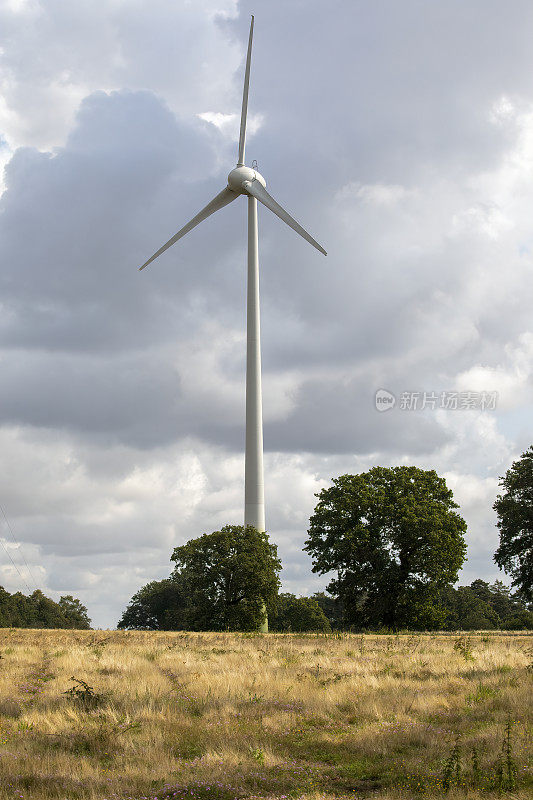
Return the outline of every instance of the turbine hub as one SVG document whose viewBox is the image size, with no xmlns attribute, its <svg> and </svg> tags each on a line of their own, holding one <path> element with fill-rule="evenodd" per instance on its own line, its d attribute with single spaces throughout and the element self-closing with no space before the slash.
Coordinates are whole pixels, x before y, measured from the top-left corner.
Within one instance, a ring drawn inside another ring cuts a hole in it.
<svg viewBox="0 0 533 800">
<path fill-rule="evenodd" d="M 237 166 L 228 174 L 228 185 L 231 190 L 240 193 L 244 192 L 243 185 L 244 181 L 258 181 L 266 189 L 266 182 L 262 175 L 257 171 L 249 167 L 243 166 Z"/>
</svg>

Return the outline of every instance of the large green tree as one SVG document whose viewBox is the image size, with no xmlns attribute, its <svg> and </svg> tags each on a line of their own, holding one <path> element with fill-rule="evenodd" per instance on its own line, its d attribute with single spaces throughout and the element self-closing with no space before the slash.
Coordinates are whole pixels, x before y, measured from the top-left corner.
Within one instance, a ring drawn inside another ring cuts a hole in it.
<svg viewBox="0 0 533 800">
<path fill-rule="evenodd" d="M 258 531 L 253 527 L 227 525 L 219 531 L 202 536 L 174 549 L 171 559 L 176 565 L 172 578 L 179 582 L 186 597 L 190 612 L 188 616 L 188 627 L 192 630 L 257 630 L 265 619 L 265 608 L 272 604 L 277 594 L 280 583 L 278 576 L 281 567 L 276 546 L 270 543 L 266 533 Z"/>
<path fill-rule="evenodd" d="M 326 588 L 343 602 L 345 623 L 358 627 L 384 626 L 391 629 L 437 627 L 443 620 L 445 615 L 438 601 L 439 591 L 456 581 L 466 554 L 465 534 L 467 524 L 456 511 L 458 507 L 444 480 L 434 471 L 403 466 L 390 468 L 376 467 L 365 473 L 341 476 L 333 480 L 333 485 L 317 494 L 319 501 L 310 522 L 309 536 L 305 548 L 313 557 L 313 571 L 324 574 L 334 571 L 337 575 Z"/>
<path fill-rule="evenodd" d="M 533 602 L 533 445 L 517 460 L 500 480 L 500 485 L 505 491 L 498 495 L 494 507 L 498 516 L 497 525 L 500 531 L 500 544 L 493 558 L 499 567 L 512 576 L 512 584 L 526 601 Z"/>
</svg>

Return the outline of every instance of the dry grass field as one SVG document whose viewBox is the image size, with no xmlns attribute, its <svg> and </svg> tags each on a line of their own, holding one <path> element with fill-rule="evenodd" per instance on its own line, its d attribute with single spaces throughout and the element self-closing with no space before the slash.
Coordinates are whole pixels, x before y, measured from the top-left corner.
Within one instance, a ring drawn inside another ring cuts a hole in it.
<svg viewBox="0 0 533 800">
<path fill-rule="evenodd" d="M 0 797 L 30 800 L 88 798 L 114 800 L 273 798 L 318 798 L 507 797 L 523 800 L 533 797 L 532 737 L 533 636 L 523 633 L 478 633 L 466 635 L 270 635 L 1 629 L 0 634 Z"/>
</svg>

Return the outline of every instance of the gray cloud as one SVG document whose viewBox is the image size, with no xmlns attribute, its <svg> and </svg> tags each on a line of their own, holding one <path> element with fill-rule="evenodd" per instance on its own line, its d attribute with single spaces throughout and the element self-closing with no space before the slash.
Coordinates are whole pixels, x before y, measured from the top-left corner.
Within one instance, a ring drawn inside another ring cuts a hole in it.
<svg viewBox="0 0 533 800">
<path fill-rule="evenodd" d="M 165 0 L 147 5 L 139 0 L 127 9 L 104 2 L 96 15 L 88 5 L 60 2 L 0 12 L 4 41 L 0 75 L 7 112 L 0 115 L 0 132 L 9 148 L 0 216 L 0 434 L 3 450 L 4 504 L 33 569 L 51 593 L 79 592 L 98 624 L 114 625 L 129 596 L 145 581 L 168 574 L 173 545 L 242 517 L 246 204 L 240 200 L 212 217 L 140 275 L 135 269 L 222 188 L 235 159 L 235 144 L 226 130 L 197 117 L 203 112 L 238 114 L 250 3 L 200 3 L 183 9 Z M 527 444 L 527 425 L 511 423 L 530 415 L 533 293 L 530 220 L 533 95 L 528 38 L 530 3 L 450 2 L 444 6 L 390 1 L 378 5 L 359 2 L 292 4 L 271 2 L 257 14 L 250 109 L 263 120 L 247 144 L 248 159 L 257 158 L 270 190 L 329 251 L 325 260 L 263 208 L 260 215 L 265 434 L 268 527 L 286 565 L 285 586 L 295 592 L 320 588 L 301 549 L 315 493 L 337 474 L 382 464 L 415 463 L 447 475 L 470 526 L 467 578 L 495 574 L 491 558 L 496 543 L 492 505 L 497 478 Z M 486 414 L 376 412 L 373 393 L 381 386 L 395 392 L 448 390 L 457 387 L 500 391 L 501 409 Z M 7 562 L 1 580 L 14 590 L 19 579 Z"/>
</svg>

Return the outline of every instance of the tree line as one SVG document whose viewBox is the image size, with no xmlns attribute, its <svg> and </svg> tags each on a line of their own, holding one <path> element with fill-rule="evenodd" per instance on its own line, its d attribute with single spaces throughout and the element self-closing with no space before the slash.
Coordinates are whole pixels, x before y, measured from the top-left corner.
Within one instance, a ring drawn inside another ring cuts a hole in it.
<svg viewBox="0 0 533 800">
<path fill-rule="evenodd" d="M 266 533 L 247 527 L 229 525 L 175 548 L 170 559 L 176 563 L 170 578 L 148 583 L 134 595 L 117 626 L 126 629 L 172 630 L 258 630 L 267 612 L 270 630 L 284 631 L 377 630 L 492 629 L 533 629 L 533 447 L 529 448 L 499 482 L 504 491 L 495 501 L 501 542 L 494 556 L 495 563 L 512 577 L 512 590 L 498 581 L 491 585 L 482 580 L 454 588 L 466 557 L 465 524 L 446 482 L 434 471 L 405 466 L 388 468 L 376 467 L 358 475 L 344 475 L 332 480 L 332 486 L 321 491 L 310 524 L 304 550 L 311 555 L 313 572 L 331 577 L 325 592 L 299 598 L 289 593 L 279 593 L 281 563 Z"/>
<path fill-rule="evenodd" d="M 11 594 L 0 586 L 0 627 L 35 628 L 53 628 L 90 629 L 91 621 L 88 616 L 86 607 L 77 599 L 69 595 L 61 596 L 57 603 L 44 595 L 42 591 L 36 589 L 29 597 L 19 592 Z"/>
</svg>

